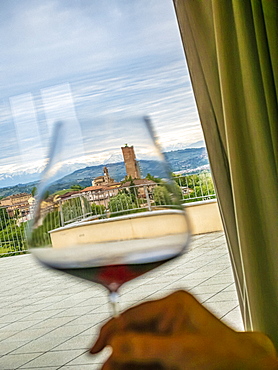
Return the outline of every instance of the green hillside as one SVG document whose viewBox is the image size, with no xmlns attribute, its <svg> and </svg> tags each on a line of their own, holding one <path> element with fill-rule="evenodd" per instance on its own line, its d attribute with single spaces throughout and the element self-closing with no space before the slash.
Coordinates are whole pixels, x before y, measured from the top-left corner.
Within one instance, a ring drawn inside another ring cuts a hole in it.
<svg viewBox="0 0 278 370">
<path fill-rule="evenodd" d="M 208 165 L 208 156 L 205 148 L 190 148 L 164 153 L 167 160 L 170 166 L 170 171 L 193 170 L 201 166 Z M 73 184 L 78 184 L 84 187 L 91 186 L 92 181 L 95 177 L 103 175 L 103 169 L 104 165 L 100 165 L 96 166 L 92 166 L 77 170 L 57 181 L 48 189 L 50 193 L 70 188 Z M 142 176 L 144 177 L 150 172 L 153 176 L 162 177 L 166 176 L 166 173 L 162 173 L 161 165 L 158 161 L 144 160 L 140 160 L 139 164 Z M 4 197 L 13 194 L 24 192 L 31 193 L 32 188 L 38 183 L 32 182 L 27 184 L 19 184 L 15 186 L 7 187 L 0 189 L 0 196 Z M 126 175 L 124 162 L 107 164 L 110 176 L 116 180 L 114 181 L 122 181 Z"/>
</svg>

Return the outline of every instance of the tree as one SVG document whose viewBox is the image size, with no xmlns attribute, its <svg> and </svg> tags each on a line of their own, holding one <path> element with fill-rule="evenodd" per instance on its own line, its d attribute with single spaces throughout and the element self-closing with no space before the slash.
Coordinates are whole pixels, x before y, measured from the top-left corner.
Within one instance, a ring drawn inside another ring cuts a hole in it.
<svg viewBox="0 0 278 370">
<path fill-rule="evenodd" d="M 78 184 L 74 184 L 72 185 L 71 185 L 70 189 L 75 190 L 82 190 L 85 188 Z"/>
<path fill-rule="evenodd" d="M 50 194 L 49 190 L 46 190 L 43 195 L 43 199 L 46 200 L 50 195 Z"/>
<path fill-rule="evenodd" d="M 35 196 L 37 193 L 37 187 L 36 186 L 32 188 L 31 193 L 32 197 L 36 197 Z"/>
<path fill-rule="evenodd" d="M 172 202 L 170 194 L 166 188 L 164 185 L 155 187 L 153 193 L 154 200 L 156 204 L 157 205 L 168 205 L 172 204 Z"/>
<path fill-rule="evenodd" d="M 94 203 L 91 204 L 92 214 L 95 215 L 104 215 L 106 210 L 105 211 L 105 206 L 103 205 L 98 205 Z"/>
<path fill-rule="evenodd" d="M 172 189 L 171 189 L 174 194 L 174 197 L 177 198 L 178 201 L 182 200 L 183 197 L 181 188 L 180 187 L 174 180 L 171 186 Z"/>
<path fill-rule="evenodd" d="M 8 223 L 10 218 L 9 217 L 9 216 L 5 208 L 0 208 L 0 230 L 2 230 L 6 227 Z"/>
<path fill-rule="evenodd" d="M 84 197 L 80 197 L 80 196 L 75 198 L 69 199 L 63 202 L 62 206 L 62 210 L 64 221 L 73 221 L 79 218 L 83 218 L 87 216 L 85 215 L 91 214 L 91 207 L 88 201 Z"/>
<path fill-rule="evenodd" d="M 109 206 L 110 213 L 117 212 L 117 216 L 118 215 L 128 214 L 132 212 L 132 210 L 134 207 L 131 196 L 124 193 L 120 193 L 110 199 Z"/>
<path fill-rule="evenodd" d="M 51 240 L 49 232 L 51 230 L 61 227 L 60 216 L 59 211 L 55 210 L 56 211 L 49 212 L 45 217 L 41 226 L 39 226 L 35 229 L 32 232 L 30 240 L 32 247 L 40 247 L 44 246 L 51 245 Z"/>
<path fill-rule="evenodd" d="M 149 173 L 146 175 L 146 179 L 151 180 L 149 181 L 153 181 L 157 183 L 161 183 L 161 179 L 157 177 L 155 177 Z"/>
<path fill-rule="evenodd" d="M 196 174 L 192 175 L 179 177 L 174 180 L 180 185 L 192 190 L 183 197 L 187 201 L 196 201 L 200 199 L 204 199 L 204 197 L 211 199 L 216 198 L 215 191 L 211 175 L 210 173 L 205 172 L 197 175 Z"/>
<path fill-rule="evenodd" d="M 0 208 L 0 252 L 1 254 L 21 251 L 26 249 L 26 245 L 25 228 L 24 230 L 25 225 L 22 223 L 18 227 L 16 219 L 10 218 L 5 208 Z"/>
<path fill-rule="evenodd" d="M 155 200 L 156 205 L 179 205 L 182 198 L 182 193 L 180 188 L 174 181 L 173 183 L 160 185 L 161 186 L 156 186 L 153 192 L 154 202 Z"/>
<path fill-rule="evenodd" d="M 130 183 L 129 191 L 131 195 L 132 201 L 132 202 L 136 203 L 136 202 L 138 198 L 138 189 L 135 185 L 133 178 L 131 178 Z"/>
</svg>

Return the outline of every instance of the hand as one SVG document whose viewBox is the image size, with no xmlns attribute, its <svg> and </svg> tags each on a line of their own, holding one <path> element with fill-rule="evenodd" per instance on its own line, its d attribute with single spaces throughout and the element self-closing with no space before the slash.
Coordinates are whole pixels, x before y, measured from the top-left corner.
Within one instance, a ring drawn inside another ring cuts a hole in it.
<svg viewBox="0 0 278 370">
<path fill-rule="evenodd" d="M 110 319 L 102 328 L 99 337 L 91 350 L 93 354 L 97 353 L 109 344 L 113 350 L 112 354 L 103 366 L 101 370 L 132 369 L 170 369 L 174 370 L 187 369 L 196 369 L 214 370 L 218 369 L 263 370 L 278 369 L 278 364 L 275 349 L 270 339 L 261 333 L 249 332 L 236 332 L 227 326 L 219 320 L 196 300 L 193 296 L 184 291 L 178 291 L 162 299 L 143 303 L 124 312 L 117 318 Z"/>
</svg>

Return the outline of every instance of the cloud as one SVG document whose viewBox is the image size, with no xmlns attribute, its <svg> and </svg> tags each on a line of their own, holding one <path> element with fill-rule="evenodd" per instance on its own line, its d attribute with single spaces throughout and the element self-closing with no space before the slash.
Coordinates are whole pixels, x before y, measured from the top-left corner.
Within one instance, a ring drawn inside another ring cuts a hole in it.
<svg viewBox="0 0 278 370">
<path fill-rule="evenodd" d="M 94 72 L 117 65 L 123 67 L 131 62 L 152 55 L 158 55 L 167 51 L 171 53 L 176 51 L 177 38 L 174 34 L 176 30 L 168 14 L 172 7 L 168 2 L 162 1 L 160 6 L 154 3 L 150 7 L 147 0 L 138 1 L 90 1 L 86 0 L 80 1 L 71 0 L 66 2 L 55 0 L 46 0 L 42 2 L 31 0 L 23 0 L 0 5 L 6 9 L 6 19 L 1 19 L 0 25 L 2 60 L 0 67 L 3 72 L 4 79 L 1 93 L 7 91 L 10 96 L 12 88 L 16 94 L 27 92 L 29 88 L 46 83 L 54 84 L 55 79 L 59 84 L 65 79 L 71 79 L 81 74 Z"/>
<path fill-rule="evenodd" d="M 92 137 L 86 137 L 84 143 L 86 150 L 95 151 L 95 158 L 100 158 L 101 142 L 105 131 L 104 116 L 112 116 L 117 119 L 137 115 L 150 115 L 163 148 L 183 142 L 185 146 L 191 143 L 203 139 L 193 95 L 187 71 L 172 2 L 167 0 L 154 1 L 144 0 L 71 0 L 67 1 L 47 0 L 40 2 L 36 0 L 11 0 L 7 2 L 1 2 L 0 43 L 1 50 L 0 69 L 1 76 L 0 93 L 3 98 L 3 103 L 0 107 L 0 136 L 1 142 L 0 171 L 15 172 L 23 168 L 39 168 L 40 164 L 32 164 L 35 151 L 40 152 L 40 157 L 45 157 L 52 125 L 54 121 L 63 119 L 69 121 L 71 115 L 72 143 L 82 134 L 86 134 L 93 124 Z M 29 104 L 18 104 L 23 96 L 29 96 Z M 61 86 L 68 86 L 71 92 L 61 90 Z M 27 152 L 22 156 L 23 148 L 29 148 Z M 120 145 L 120 141 L 114 140 L 115 145 Z"/>
</svg>

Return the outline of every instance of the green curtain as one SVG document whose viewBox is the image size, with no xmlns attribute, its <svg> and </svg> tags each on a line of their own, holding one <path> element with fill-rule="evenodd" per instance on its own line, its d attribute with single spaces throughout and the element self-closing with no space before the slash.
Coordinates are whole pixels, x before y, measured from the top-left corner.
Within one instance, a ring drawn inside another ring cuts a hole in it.
<svg viewBox="0 0 278 370">
<path fill-rule="evenodd" d="M 206 142 L 212 171 L 233 268 L 245 329 L 262 331 L 269 335 L 278 348 L 278 178 L 277 174 L 278 152 L 278 106 L 277 102 L 278 82 L 278 2 L 270 0 L 174 0 L 176 12 L 194 92 Z"/>
</svg>

